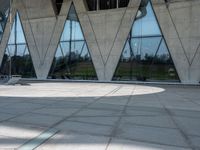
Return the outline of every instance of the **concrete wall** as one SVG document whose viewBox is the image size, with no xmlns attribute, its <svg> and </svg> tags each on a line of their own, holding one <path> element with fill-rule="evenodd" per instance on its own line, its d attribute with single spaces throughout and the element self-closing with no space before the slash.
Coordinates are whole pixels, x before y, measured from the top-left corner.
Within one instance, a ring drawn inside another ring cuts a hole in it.
<svg viewBox="0 0 200 150">
<path fill-rule="evenodd" d="M 171 54 L 177 70 L 180 78 L 183 83 L 198 83 L 200 80 L 200 8 L 199 10 L 200 4 L 200 0 L 194 0 L 190 1 L 186 0 L 174 1 L 176 0 L 171 0 L 167 6 L 164 2 L 164 0 L 153 0 L 153 4 L 156 15 L 161 28 L 165 38 Z"/>
<path fill-rule="evenodd" d="M 87 11 L 87 7 L 85 4 L 84 0 L 73 0 L 90 52 L 99 80 L 104 81 L 110 81 L 112 78 L 116 68 L 129 32 L 137 12 L 141 0 L 130 0 L 129 6 L 127 8 L 113 9 L 114 10 Z M 180 78 L 183 83 L 198 83 L 200 80 L 200 10 L 200 0 L 191 0 L 193 1 L 183 0 L 178 1 L 171 0 L 168 5 L 162 0 L 152 0 L 153 6 L 162 31 L 165 38 Z M 40 79 L 45 79 L 47 76 L 61 35 L 63 30 L 64 25 L 72 0 L 64 0 L 60 15 L 57 17 L 51 0 L 34 0 L 34 2 L 30 0 L 13 0 L 13 15 L 17 9 L 19 11 L 25 33 L 26 38 L 33 61 L 37 76 Z M 0 62 L 2 59 L 3 55 L 9 35 L 9 23 L 7 23 L 4 35 L 0 47 Z"/>
</svg>

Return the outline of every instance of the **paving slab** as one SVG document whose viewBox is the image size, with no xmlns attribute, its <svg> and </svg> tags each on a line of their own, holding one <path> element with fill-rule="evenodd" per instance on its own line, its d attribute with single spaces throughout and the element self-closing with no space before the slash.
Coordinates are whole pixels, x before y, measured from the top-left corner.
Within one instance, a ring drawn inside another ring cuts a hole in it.
<svg viewBox="0 0 200 150">
<path fill-rule="evenodd" d="M 1 101 L 0 106 L 0 108 L 2 108 L 8 105 L 10 105 L 10 103 L 9 102 Z"/>
<path fill-rule="evenodd" d="M 78 122 L 72 121 L 66 121 L 56 126 L 55 128 L 61 130 L 61 131 L 65 131 L 69 132 L 71 131 L 81 133 L 96 135 L 100 135 L 107 136 L 111 135 L 113 127 L 111 126 L 105 125 L 101 125 L 89 123 Z"/>
<path fill-rule="evenodd" d="M 79 83 L 31 83 L 30 86 L 6 86 L 0 85 L 0 149 L 11 149 L 25 146 L 26 149 L 28 143 L 32 145 L 31 140 L 38 149 L 54 150 L 57 149 L 93 150 L 97 149 L 108 150 L 148 150 L 159 149 L 182 150 L 199 149 L 200 125 L 199 119 L 200 117 L 200 96 L 199 87 L 188 86 L 164 85 L 142 85 L 128 84 L 96 83 Z M 55 129 L 55 135 L 48 134 L 44 131 L 53 131 Z M 42 142 L 38 145 L 36 143 L 42 139 Z"/>
<path fill-rule="evenodd" d="M 49 140 L 37 148 L 35 149 L 38 150 L 47 150 L 51 149 L 56 150 L 106 150 L 106 147 L 108 143 L 109 139 L 108 137 L 99 136 L 95 136 L 84 134 L 79 134 L 67 132 L 68 133 L 59 133 L 54 136 Z"/>
<path fill-rule="evenodd" d="M 89 109 L 87 108 L 80 111 L 80 112 L 75 115 L 76 116 L 106 116 L 104 117 L 108 116 L 106 117 L 113 116 L 117 116 L 121 115 L 121 111 L 115 110 L 105 110 L 93 109 Z"/>
<path fill-rule="evenodd" d="M 130 107 L 126 107 L 125 114 L 129 116 L 164 116 L 168 115 L 166 111 L 163 109 L 162 109 L 155 107 L 146 107 L 142 106 L 138 107 L 136 106 L 132 106 Z"/>
<path fill-rule="evenodd" d="M 4 107 L 4 108 L 9 109 L 23 109 L 32 110 L 44 107 L 46 105 L 42 104 L 44 105 L 40 104 L 36 104 L 24 102 L 20 103 L 12 104 L 5 106 Z"/>
<path fill-rule="evenodd" d="M 16 138 L 12 137 L 0 136 L 0 150 L 14 150 L 18 148 L 20 146 L 24 144 L 27 140 L 25 139 Z"/>
<path fill-rule="evenodd" d="M 152 107 L 148 106 L 127 106 L 127 109 L 134 110 L 142 111 L 147 112 L 152 112 L 157 113 L 162 115 L 167 113 L 167 112 L 164 108 L 160 108 L 151 106 Z"/>
<path fill-rule="evenodd" d="M 173 100 L 173 99 L 169 101 L 164 101 L 163 99 L 163 104 L 166 108 L 171 109 L 175 109 L 186 110 L 190 110 L 188 111 L 193 110 L 197 110 L 197 111 L 200 109 L 200 105 L 198 105 L 192 102 L 188 101 L 181 101 Z"/>
<path fill-rule="evenodd" d="M 77 117 L 72 117 L 67 120 L 73 121 L 77 121 L 85 123 L 93 123 L 101 125 L 109 125 L 113 126 L 116 125 L 116 124 L 119 119 L 119 117 L 105 117 L 107 116 L 103 117 L 98 117 L 100 116 L 92 117 L 84 117 L 86 116 L 79 117 L 75 116 Z"/>
<path fill-rule="evenodd" d="M 132 96 L 132 99 L 129 101 L 128 106 L 142 106 L 151 107 L 155 107 L 162 108 L 163 106 L 158 99 L 154 96 L 153 95 L 153 99 L 151 95 L 143 95 L 145 96 L 141 96 L 140 98 L 137 96 Z"/>
<path fill-rule="evenodd" d="M 120 97 L 114 96 L 109 96 L 111 97 L 106 97 L 102 98 L 97 102 L 100 103 L 109 104 L 118 105 L 126 105 L 128 101 L 129 96 L 118 96 Z"/>
<path fill-rule="evenodd" d="M 119 139 L 113 138 L 107 149 L 108 150 L 191 150 L 193 149 L 185 148 L 181 147 L 171 146 L 156 144 L 141 142 L 134 141 L 128 140 Z"/>
<path fill-rule="evenodd" d="M 33 113 L 27 113 L 27 114 L 14 118 L 10 120 L 9 121 L 21 123 L 30 124 L 41 126 L 43 127 L 44 125 L 44 127 L 53 125 L 55 123 L 61 120 L 64 117 L 55 116 L 45 115 Z"/>
<path fill-rule="evenodd" d="M 29 125 L 21 123 L 11 122 L 7 121 L 7 122 L 0 123 L 0 135 L 3 136 L 18 138 L 30 140 L 31 138 L 35 137 L 44 131 L 47 128 L 41 127 L 40 127 L 33 125 Z"/>
<path fill-rule="evenodd" d="M 82 102 L 74 100 L 74 102 L 71 98 L 70 100 L 61 101 L 53 104 L 48 107 L 53 108 L 81 108 L 89 104 L 87 103 L 89 102 Z M 82 99 L 80 98 L 76 98 L 80 100 Z"/>
<path fill-rule="evenodd" d="M 121 138 L 129 139 L 133 140 L 137 140 L 145 142 L 150 142 L 160 144 L 168 145 L 172 146 L 176 146 L 189 147 L 186 140 L 184 138 L 179 131 L 175 129 L 165 128 L 152 127 L 137 125 L 132 124 L 122 123 L 116 132 L 116 137 Z"/>
<path fill-rule="evenodd" d="M 193 135 L 200 136 L 200 120 L 199 118 L 195 118 L 181 117 L 173 117 L 175 121 L 185 134 L 189 135 Z"/>
<path fill-rule="evenodd" d="M 121 121 L 124 124 L 132 124 L 141 125 L 148 126 L 161 127 L 172 128 L 176 128 L 176 126 L 172 120 L 169 116 L 163 116 L 159 115 L 161 116 L 135 116 L 127 117 L 123 117 Z"/>
<path fill-rule="evenodd" d="M 52 116 L 56 115 L 62 117 L 66 117 L 71 115 L 78 110 L 80 109 L 75 108 L 77 109 L 73 108 L 41 108 L 43 109 L 38 109 L 31 112 L 36 113 L 47 115 L 54 115 Z"/>
<path fill-rule="evenodd" d="M 13 115 L 21 115 L 26 114 L 32 111 L 33 111 L 33 109 L 21 108 L 0 108 L 0 112 L 3 113 L 5 113 Z"/>
<path fill-rule="evenodd" d="M 189 117 L 196 118 L 200 118 L 200 111 L 191 110 L 187 110 L 173 109 L 168 109 L 171 113 L 172 116 L 187 117 L 188 117 L 191 118 Z"/>
<path fill-rule="evenodd" d="M 200 137 L 196 136 L 189 136 L 189 138 L 194 148 L 195 147 L 196 149 L 200 149 Z"/>
<path fill-rule="evenodd" d="M 0 121 L 9 120 L 11 118 L 17 116 L 15 114 L 11 115 L 13 114 L 1 113 L 0 114 Z"/>
<path fill-rule="evenodd" d="M 109 104 L 101 103 L 97 101 L 97 102 L 94 103 L 88 106 L 88 108 L 95 109 L 103 110 L 107 110 L 122 111 L 124 109 L 124 105 L 117 105 Z"/>
</svg>

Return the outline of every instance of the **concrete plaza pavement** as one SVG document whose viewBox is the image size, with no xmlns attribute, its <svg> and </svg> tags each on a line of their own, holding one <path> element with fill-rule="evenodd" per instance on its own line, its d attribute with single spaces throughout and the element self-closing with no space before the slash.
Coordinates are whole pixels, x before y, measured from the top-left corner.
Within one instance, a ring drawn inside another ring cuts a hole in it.
<svg viewBox="0 0 200 150">
<path fill-rule="evenodd" d="M 125 84 L 99 83 L 33 83 L 29 86 L 10 86 L 0 85 L 0 149 L 13 149 L 26 150 L 30 149 L 45 150 L 138 150 L 196 150 L 200 149 L 200 88 L 196 86 L 164 85 L 147 85 Z"/>
</svg>

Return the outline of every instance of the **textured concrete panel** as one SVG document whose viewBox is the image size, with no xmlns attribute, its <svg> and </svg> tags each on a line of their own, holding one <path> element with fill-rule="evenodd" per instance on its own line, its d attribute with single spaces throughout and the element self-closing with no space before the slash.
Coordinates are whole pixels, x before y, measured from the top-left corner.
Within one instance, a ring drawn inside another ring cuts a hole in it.
<svg viewBox="0 0 200 150">
<path fill-rule="evenodd" d="M 7 43 L 9 39 L 11 27 L 11 22 L 15 21 L 14 20 L 14 17 L 9 17 L 6 24 L 3 35 L 2 40 L 0 42 L 0 63 L 1 65 L 4 54 L 7 44 Z M 13 14 L 17 14 L 16 13 L 17 10 L 14 8 L 13 8 L 11 13 Z"/>
<path fill-rule="evenodd" d="M 133 23 L 136 15 L 137 13 L 138 8 L 140 4 L 140 0 L 136 0 L 138 1 L 130 1 L 129 6 L 125 11 L 123 15 L 123 17 L 121 21 L 120 27 L 116 36 L 108 59 L 106 64 L 105 73 L 105 80 L 112 80 L 112 78 L 116 69 L 117 66 L 122 52 L 126 41 L 129 33 L 131 29 Z"/>
<path fill-rule="evenodd" d="M 183 46 L 179 37 L 177 31 L 176 27 L 171 17 L 170 13 L 163 0 L 161 4 L 161 0 L 158 4 L 156 0 L 153 0 L 153 7 L 158 20 L 158 22 L 160 26 L 168 47 L 174 63 L 178 73 L 180 80 L 183 82 L 189 83 L 190 78 L 189 67 L 189 62 L 187 58 L 186 54 L 183 48 Z"/>
<path fill-rule="evenodd" d="M 185 2 L 181 2 L 172 4 L 169 5 L 169 10 L 171 17 L 172 20 L 176 28 L 184 49 L 188 58 L 190 63 L 192 63 L 193 60 L 197 50 L 198 50 L 200 42 L 200 21 L 199 17 L 200 11 L 199 7 L 200 5 L 200 1 L 183 1 Z"/>
<path fill-rule="evenodd" d="M 99 80 L 106 81 L 110 81 L 114 73 L 123 48 L 129 32 L 137 11 L 140 1 L 131 1 L 128 8 L 123 8 L 116 10 L 104 10 L 89 12 L 86 11 L 86 8 L 83 2 L 79 2 L 75 0 L 75 5 L 77 9 L 78 14 L 88 45 L 89 49 L 90 49 L 93 61 Z"/>
<path fill-rule="evenodd" d="M 30 20 L 30 23 L 32 31 L 38 50 L 41 61 L 43 61 L 45 60 L 45 56 L 50 45 L 51 40 L 52 36 L 55 26 L 56 22 L 56 18 L 47 18 L 43 19 L 38 19 Z"/>
<path fill-rule="evenodd" d="M 104 65 L 103 60 L 97 40 L 95 36 L 93 26 L 92 27 L 91 22 L 89 16 L 86 11 L 84 12 L 78 9 L 78 8 L 82 6 L 79 5 L 84 4 L 80 1 L 74 1 L 74 3 L 79 19 L 81 26 L 83 30 L 84 36 L 87 42 L 88 46 L 92 59 L 94 66 L 96 70 L 97 75 L 99 80 L 104 80 Z"/>
<path fill-rule="evenodd" d="M 154 7 L 157 17 L 165 38 L 171 54 L 177 70 L 180 78 L 183 83 L 199 83 L 200 79 L 200 49 L 200 23 L 199 19 L 200 9 L 199 11 L 200 2 L 199 0 L 191 1 L 181 1 L 175 2 L 171 1 L 167 8 L 163 1 L 153 0 Z"/>
<path fill-rule="evenodd" d="M 28 19 L 36 19 L 48 17 L 55 17 L 55 15 L 51 0 L 34 0 L 34 2 L 31 0 L 15 0 L 13 1 L 18 1 L 18 3 L 21 3 L 26 8 L 26 12 L 28 16 Z"/>
<path fill-rule="evenodd" d="M 33 62 L 37 76 L 37 78 L 42 79 L 46 79 L 56 50 L 59 39 L 63 30 L 64 25 L 71 2 L 67 0 L 64 1 L 63 4 L 61 11 L 61 15 L 56 17 L 54 14 L 54 12 L 52 4 L 50 0 L 45 2 L 38 0 L 38 4 L 29 4 L 33 2 L 27 1 L 21 1 L 15 0 L 13 4 L 13 8 L 18 10 L 22 21 L 22 25 L 24 29 L 25 35 L 29 49 Z M 45 5 L 42 9 L 41 6 L 37 6 L 40 4 Z"/>
<path fill-rule="evenodd" d="M 103 59 L 104 63 L 106 63 L 113 45 L 119 29 L 125 10 L 126 9 L 121 9 L 123 10 L 101 11 L 100 11 L 96 13 L 89 13 L 89 17 L 94 30 L 94 33 L 98 43 Z"/>
</svg>

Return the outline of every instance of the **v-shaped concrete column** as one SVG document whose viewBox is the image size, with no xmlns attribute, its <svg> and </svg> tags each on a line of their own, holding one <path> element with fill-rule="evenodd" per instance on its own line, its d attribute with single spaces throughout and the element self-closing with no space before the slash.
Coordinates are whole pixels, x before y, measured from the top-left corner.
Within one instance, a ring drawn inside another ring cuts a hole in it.
<svg viewBox="0 0 200 150">
<path fill-rule="evenodd" d="M 40 79 L 46 79 L 47 76 L 57 47 L 64 25 L 71 1 L 65 0 L 64 1 L 62 9 L 59 16 L 55 16 L 55 14 L 51 0 L 33 0 L 35 1 L 29 0 L 13 0 L 12 11 L 13 16 L 16 12 L 17 9 L 20 15 L 24 32 L 29 49 L 33 62 L 37 76 Z M 2 53 L 5 49 L 8 40 L 9 32 L 9 24 L 6 25 L 6 26 L 4 38 L 0 48 L 1 52 Z M 3 55 L 2 54 L 0 58 L 1 60 Z"/>
<path fill-rule="evenodd" d="M 11 22 L 14 22 L 14 18 L 16 17 L 12 16 L 14 17 L 9 17 L 7 20 L 7 21 L 4 31 L 2 39 L 0 42 L 0 65 L 2 62 L 5 51 L 5 49 L 6 49 L 10 34 L 10 31 L 12 26 Z M 11 12 L 12 14 L 16 14 L 16 10 L 17 11 L 14 7 Z"/>
<path fill-rule="evenodd" d="M 183 83 L 198 83 L 200 80 L 200 60 L 199 62 L 200 54 L 199 50 L 200 44 L 200 12 L 199 8 L 200 4 L 200 1 L 183 1 L 173 2 L 173 0 L 170 1 L 169 6 L 162 0 L 158 1 L 156 0 L 152 0 L 153 4 L 153 7 L 162 31 L 165 38 L 174 62 L 178 73 L 180 78 Z"/>
<path fill-rule="evenodd" d="M 103 10 L 88 12 L 85 7 L 83 1 L 78 0 L 74 0 L 75 5 L 83 30 L 93 61 L 99 80 L 108 81 L 112 80 L 113 75 L 115 71 L 117 65 L 127 38 L 138 9 L 141 0 L 130 0 L 129 6 L 127 8 L 123 8 L 110 10 Z"/>
</svg>

